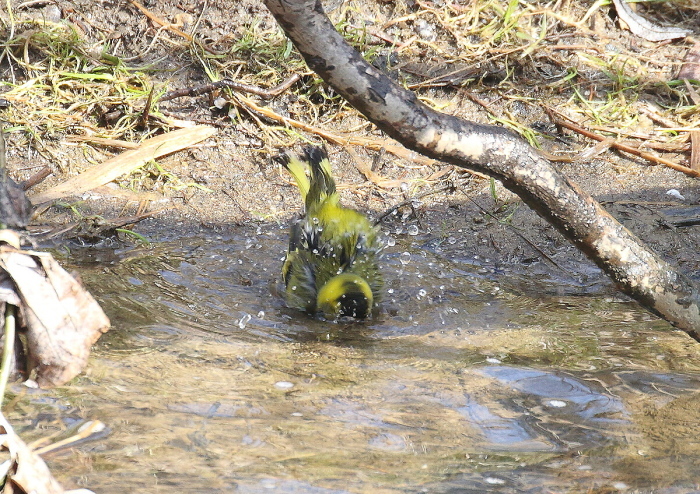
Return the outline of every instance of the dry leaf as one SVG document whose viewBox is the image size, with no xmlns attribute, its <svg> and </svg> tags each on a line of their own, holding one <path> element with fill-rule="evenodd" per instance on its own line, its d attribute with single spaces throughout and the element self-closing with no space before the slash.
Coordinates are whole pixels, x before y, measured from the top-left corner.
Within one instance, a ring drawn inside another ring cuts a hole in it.
<svg viewBox="0 0 700 494">
<path fill-rule="evenodd" d="M 631 32 L 649 41 L 661 41 L 686 37 L 691 34 L 689 30 L 676 27 L 659 26 L 651 22 L 637 14 L 631 9 L 625 0 L 613 0 L 619 18 L 626 23 Z"/>
<path fill-rule="evenodd" d="M 197 126 L 191 128 L 181 129 L 146 140 L 136 149 L 129 150 L 87 170 L 79 175 L 71 178 L 60 184 L 44 192 L 30 196 L 31 202 L 36 205 L 70 195 L 80 194 L 110 182 L 123 175 L 129 173 L 150 161 L 159 157 L 178 151 L 212 136 L 216 133 L 216 129 L 208 126 Z"/>
<path fill-rule="evenodd" d="M 32 452 L 29 448 L 14 432 L 4 417 L 0 415 L 0 427 L 5 429 L 4 434 L 0 435 L 0 445 L 9 451 L 11 464 L 7 477 L 4 491 L 20 492 L 36 494 L 61 494 L 65 492 L 58 482 L 54 479 L 44 461 L 36 454 Z"/>
<path fill-rule="evenodd" d="M 80 373 L 87 363 L 91 347 L 103 333 L 109 329 L 109 320 L 93 297 L 68 273 L 60 267 L 50 254 L 19 250 L 3 245 L 0 249 L 0 267 L 11 279 L 20 300 L 20 314 L 26 334 L 27 344 L 26 350 L 29 370 L 37 370 L 37 383 L 42 387 L 61 386 Z"/>
</svg>

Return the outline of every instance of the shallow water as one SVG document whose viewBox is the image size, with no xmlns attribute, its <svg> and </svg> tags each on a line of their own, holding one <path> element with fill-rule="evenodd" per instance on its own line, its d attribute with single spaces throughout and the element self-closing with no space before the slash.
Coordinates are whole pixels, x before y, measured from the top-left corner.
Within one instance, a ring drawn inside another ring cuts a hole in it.
<svg viewBox="0 0 700 494">
<path fill-rule="evenodd" d="M 76 248 L 62 262 L 75 268 L 109 315 L 114 328 L 97 343 L 87 373 L 60 389 L 38 392 L 18 385 L 7 416 L 26 441 L 65 434 L 86 420 L 101 420 L 111 429 L 105 437 L 45 456 L 54 473 L 66 487 L 85 486 L 100 493 L 145 492 L 419 493 L 619 492 L 690 492 L 700 485 L 700 345 L 614 293 L 606 283 L 581 282 L 583 275 L 557 279 L 515 266 L 494 268 L 479 260 L 450 258 L 426 239 L 400 235 L 384 256 L 386 292 L 379 315 L 368 323 L 327 323 L 285 308 L 280 292 L 279 274 L 287 230 L 268 225 L 224 235 L 206 231 L 179 238 L 161 236 L 150 247 Z"/>
</svg>

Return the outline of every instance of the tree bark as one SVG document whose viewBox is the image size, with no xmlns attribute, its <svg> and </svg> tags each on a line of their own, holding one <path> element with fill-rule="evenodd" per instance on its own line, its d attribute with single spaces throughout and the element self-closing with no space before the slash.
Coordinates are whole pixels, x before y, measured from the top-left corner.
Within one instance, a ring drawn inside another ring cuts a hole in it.
<svg viewBox="0 0 700 494">
<path fill-rule="evenodd" d="M 432 110 L 420 102 L 413 93 L 398 86 L 385 75 L 366 62 L 337 32 L 323 10 L 320 0 L 265 0 L 266 5 L 313 70 L 380 129 L 407 147 L 428 157 L 489 175 L 500 181 L 549 222 L 600 267 L 617 285 L 619 289 L 636 300 L 643 306 L 700 342 L 700 290 L 689 279 L 647 247 L 644 243 L 612 217 L 589 195 L 551 166 L 548 160 L 518 136 L 500 127 L 478 124 Z"/>
</svg>

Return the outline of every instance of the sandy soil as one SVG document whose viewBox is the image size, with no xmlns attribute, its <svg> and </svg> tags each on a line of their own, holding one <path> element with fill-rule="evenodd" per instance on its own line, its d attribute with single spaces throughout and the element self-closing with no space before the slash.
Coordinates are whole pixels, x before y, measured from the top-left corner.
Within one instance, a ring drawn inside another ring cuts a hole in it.
<svg viewBox="0 0 700 494">
<path fill-rule="evenodd" d="M 672 119 L 679 98 L 690 99 L 684 87 L 669 88 L 665 83 L 673 78 L 692 43 L 686 39 L 663 44 L 643 41 L 622 28 L 607 7 L 595 12 L 576 30 L 564 21 L 542 49 L 521 58 L 499 56 L 508 49 L 490 48 L 482 65 L 461 59 L 455 41 L 483 42 L 477 34 L 460 33 L 437 14 L 448 9 L 443 2 L 333 2 L 324 2 L 334 19 L 343 19 L 346 29 L 364 25 L 408 46 L 400 50 L 372 35 L 364 46 L 378 65 L 405 68 L 394 74 L 407 84 L 425 82 L 428 76 L 466 66 L 476 69 L 473 79 L 446 86 L 416 88 L 422 98 L 449 113 L 481 122 L 493 122 L 485 108 L 474 103 L 467 94 L 477 96 L 495 114 L 525 127 L 548 120 L 542 106 L 549 105 L 578 117 L 582 111 L 570 86 L 551 84 L 552 78 L 574 68 L 582 79 L 581 90 L 594 91 L 590 98 L 602 103 L 622 91 L 629 102 L 615 115 L 605 112 L 601 127 L 613 127 L 616 122 L 628 133 L 648 134 L 661 125 L 647 117 L 649 107 Z M 146 2 L 143 7 L 163 22 L 178 23 L 180 30 L 193 35 L 211 51 L 190 49 L 187 39 L 149 19 L 133 2 L 121 1 L 12 2 L 16 20 L 37 19 L 73 23 L 87 54 L 109 53 L 128 60 L 127 66 L 141 68 L 146 81 L 165 91 L 209 83 L 207 71 L 270 88 L 295 72 L 305 73 L 300 83 L 281 95 L 264 103 L 274 111 L 325 129 L 376 139 L 382 136 L 306 72 L 295 53 L 273 60 L 267 58 L 263 41 L 286 47 L 262 1 L 208 1 L 203 12 L 201 2 Z M 301 142 L 277 129 L 275 125 L 227 104 L 220 110 L 207 95 L 165 101 L 159 108 L 168 117 L 217 124 L 219 134 L 203 143 L 160 160 L 160 165 L 187 187 L 163 187 L 163 177 L 146 174 L 117 181 L 127 188 L 110 195 L 94 194 L 70 201 L 82 215 L 98 214 L 110 219 L 135 213 L 140 203 L 150 210 L 175 207 L 139 224 L 135 229 L 146 236 L 154 229 L 229 228 L 258 221 L 287 223 L 300 207 L 296 192 L 272 158 L 282 146 Z M 445 255 L 526 270 L 535 265 L 561 276 L 590 274 L 590 265 L 561 236 L 499 185 L 492 194 L 489 180 L 456 170 L 436 180 L 424 180 L 440 170 L 439 165 L 424 167 L 392 155 L 353 146 L 329 146 L 345 203 L 377 216 L 393 206 L 425 192 L 454 184 L 454 189 L 430 195 L 388 217 L 383 223 L 387 233 L 405 234 L 408 225 L 417 225 L 427 242 L 439 243 Z M 664 209 L 700 205 L 698 180 L 665 167 L 609 150 L 588 161 L 555 165 L 599 200 L 626 225 L 668 259 L 681 265 L 691 276 L 700 277 L 700 226 L 675 228 L 664 218 Z M 120 105 L 84 110 L 64 109 L 76 122 L 61 128 L 23 122 L 20 114 L 38 110 L 30 100 L 10 99 L 16 111 L 3 117 L 15 126 L 8 137 L 8 161 L 12 175 L 23 181 L 47 165 L 54 173 L 32 191 L 43 191 L 120 151 L 71 141 L 71 137 L 87 128 L 97 134 L 112 128 L 105 116 Z M 585 60 L 613 52 L 638 55 L 640 65 L 624 62 L 616 75 L 594 67 Z M 33 224 L 54 227 L 76 220 L 75 210 L 54 206 L 36 217 Z M 699 14 L 689 6 L 663 6 L 653 13 L 662 22 L 689 22 Z M 545 150 L 578 152 L 594 144 L 571 134 L 565 142 L 539 138 Z M 386 189 L 369 182 L 358 170 L 358 164 L 371 165 L 384 178 L 402 181 L 405 185 Z M 0 69 L 4 81 L 27 82 L 32 74 L 4 60 Z M 568 18 L 581 19 L 591 5 L 571 1 L 558 4 L 559 11 Z M 572 49 L 564 55 L 554 46 L 563 43 L 604 49 Z M 165 124 L 155 119 L 139 131 L 157 133 Z M 636 82 L 619 89 L 629 70 L 641 73 Z M 139 129 L 134 127 L 119 137 L 138 141 Z M 688 151 L 664 156 L 687 164 Z M 15 32 L 22 33 L 37 27 L 18 22 Z M 28 51 L 29 60 L 44 60 L 41 53 Z M 312 133 L 299 133 L 314 142 L 324 142 Z M 460 3 L 450 11 L 455 18 L 465 6 Z M 541 262 L 545 253 L 557 264 Z M 667 194 L 675 188 L 684 198 Z M 152 190 L 164 199 L 153 201 Z M 681 127 L 687 120 L 670 122 Z M 42 134 L 31 138 L 29 130 Z"/>
</svg>

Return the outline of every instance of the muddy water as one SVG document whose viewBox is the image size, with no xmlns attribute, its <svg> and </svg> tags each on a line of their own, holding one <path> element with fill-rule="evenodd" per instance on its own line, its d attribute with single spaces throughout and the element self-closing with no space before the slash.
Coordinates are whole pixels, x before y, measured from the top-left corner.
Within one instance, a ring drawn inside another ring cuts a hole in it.
<svg viewBox="0 0 700 494">
<path fill-rule="evenodd" d="M 386 294 L 380 314 L 367 324 L 327 323 L 287 309 L 279 295 L 279 273 L 287 229 L 264 225 L 257 230 L 222 234 L 204 232 L 180 239 L 163 235 L 149 247 L 76 248 L 63 261 L 75 267 L 111 317 L 114 328 L 97 344 L 87 373 L 56 391 L 31 391 L 16 385 L 8 417 L 25 440 L 66 435 L 86 420 L 102 420 L 110 429 L 105 437 L 45 456 L 51 468 L 66 487 L 84 486 L 101 493 L 146 492 L 418 493 L 613 492 L 689 492 L 700 484 L 700 346 L 612 292 L 533 275 L 506 265 L 494 270 L 484 261 L 449 257 L 424 238 L 399 235 L 385 255 Z"/>
</svg>

